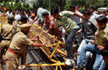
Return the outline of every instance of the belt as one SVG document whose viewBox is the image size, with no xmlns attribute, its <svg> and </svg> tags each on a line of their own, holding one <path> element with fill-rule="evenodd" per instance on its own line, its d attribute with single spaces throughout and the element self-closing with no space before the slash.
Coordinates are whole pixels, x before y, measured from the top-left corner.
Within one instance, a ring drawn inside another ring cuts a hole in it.
<svg viewBox="0 0 108 70">
<path fill-rule="evenodd" d="M 10 41 L 12 39 L 3 39 L 2 37 L 2 40 L 6 40 Z"/>
<path fill-rule="evenodd" d="M 6 50 L 16 55 L 19 55 L 19 52 L 14 50 L 10 48 L 7 49 L 9 50 Z"/>
</svg>

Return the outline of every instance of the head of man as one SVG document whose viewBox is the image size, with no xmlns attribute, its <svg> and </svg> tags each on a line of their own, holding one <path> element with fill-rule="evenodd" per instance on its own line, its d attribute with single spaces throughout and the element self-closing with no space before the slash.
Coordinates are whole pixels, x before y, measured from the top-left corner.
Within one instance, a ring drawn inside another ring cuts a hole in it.
<svg viewBox="0 0 108 70">
<path fill-rule="evenodd" d="M 34 6 L 36 13 L 39 7 L 39 5 L 36 5 L 35 8 Z"/>
<path fill-rule="evenodd" d="M 46 19 L 48 19 L 49 15 L 49 13 L 47 12 L 45 12 L 41 15 Z"/>
<path fill-rule="evenodd" d="M 94 6 L 90 6 L 89 9 L 91 14 L 95 11 L 95 7 Z"/>
<path fill-rule="evenodd" d="M 55 9 L 53 13 L 54 18 L 59 19 L 60 17 L 59 13 L 59 9 Z"/>
<path fill-rule="evenodd" d="M 103 30 L 106 26 L 107 22 L 107 18 L 104 16 L 100 16 L 96 19 L 99 27 L 99 30 Z"/>
<path fill-rule="evenodd" d="M 14 15 L 9 15 L 8 18 L 8 23 L 11 24 L 13 23 L 14 19 Z"/>
<path fill-rule="evenodd" d="M 73 5 L 71 6 L 70 7 L 70 11 L 75 12 L 76 8 L 76 7 L 77 6 Z"/>
<path fill-rule="evenodd" d="M 28 19 L 25 15 L 22 15 L 20 20 L 22 24 L 23 23 L 27 23 Z"/>
<path fill-rule="evenodd" d="M 90 11 L 87 9 L 86 8 L 83 12 L 83 17 L 86 21 L 87 20 L 90 18 Z"/>
<path fill-rule="evenodd" d="M 25 16 L 21 16 L 21 20 L 19 21 L 21 21 L 21 25 L 19 27 L 23 33 L 27 34 L 29 31 L 31 26 L 32 25 L 26 22 L 28 22 L 28 18 Z"/>
<path fill-rule="evenodd" d="M 31 24 L 27 23 L 23 23 L 25 24 L 21 24 L 19 27 L 24 34 L 28 34 L 29 30 L 30 30 Z"/>
</svg>

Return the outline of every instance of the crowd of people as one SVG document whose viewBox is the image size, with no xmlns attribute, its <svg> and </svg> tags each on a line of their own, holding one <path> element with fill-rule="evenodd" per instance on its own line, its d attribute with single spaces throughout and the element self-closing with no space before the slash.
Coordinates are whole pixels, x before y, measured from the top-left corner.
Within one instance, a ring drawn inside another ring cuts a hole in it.
<svg viewBox="0 0 108 70">
<path fill-rule="evenodd" d="M 64 50 L 66 50 L 67 54 L 67 59 L 64 63 L 68 66 L 75 64 L 74 57 L 74 52 L 72 51 L 74 42 L 77 38 L 78 49 L 77 47 L 77 55 L 76 68 L 79 70 L 88 70 L 87 67 L 87 59 L 95 55 L 95 59 L 93 65 L 92 70 L 105 70 L 106 67 L 108 67 L 108 43 L 107 45 L 108 39 L 108 9 L 104 10 L 97 10 L 92 6 L 88 8 L 87 8 L 82 12 L 76 10 L 76 6 L 72 5 L 69 10 L 60 11 L 58 8 L 53 8 L 52 7 L 51 12 L 41 7 L 37 6 L 35 7 L 35 11 L 31 10 L 27 11 L 21 10 L 22 11 L 16 10 L 14 11 L 8 10 L 3 14 L 7 16 L 8 23 L 4 25 L 1 25 L 0 32 L 2 39 L 0 43 L 0 70 L 2 70 L 3 61 L 6 60 L 6 70 L 17 70 L 19 65 L 19 58 L 21 58 L 21 65 L 24 65 L 26 61 L 27 49 L 29 46 L 40 47 L 44 46 L 47 43 L 45 42 L 41 43 L 37 43 L 33 42 L 37 39 L 30 39 L 27 35 L 29 31 L 32 24 L 36 24 L 42 27 L 42 29 L 43 29 L 52 35 L 54 35 L 61 38 L 62 41 L 65 42 L 65 46 Z M 78 36 L 78 37 L 75 36 L 79 35 Z"/>
</svg>

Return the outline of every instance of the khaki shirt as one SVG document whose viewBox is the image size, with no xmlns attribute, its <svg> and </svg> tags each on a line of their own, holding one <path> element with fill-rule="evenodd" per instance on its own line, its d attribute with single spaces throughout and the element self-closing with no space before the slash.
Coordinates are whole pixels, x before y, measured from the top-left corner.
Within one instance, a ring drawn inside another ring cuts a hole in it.
<svg viewBox="0 0 108 70">
<path fill-rule="evenodd" d="M 105 47 L 108 47 L 108 24 L 107 24 L 104 30 L 99 31 L 98 29 L 98 36 L 96 38 L 95 36 L 96 42 L 97 45 L 101 45 Z"/>
<path fill-rule="evenodd" d="M 14 23 L 14 25 L 9 24 L 5 24 L 1 26 L 3 27 L 0 27 L 0 34 L 1 34 L 3 39 L 11 39 L 15 33 L 19 32 L 20 31 L 21 31 L 19 27 L 18 28 L 17 23 Z"/>
<path fill-rule="evenodd" d="M 12 40 L 10 44 L 10 48 L 14 50 L 18 50 L 20 54 L 21 53 L 26 53 L 23 51 L 26 51 L 28 46 L 32 44 L 34 42 L 27 38 L 27 37 L 24 33 L 20 32 L 16 33 L 18 34 L 15 34 L 13 38 L 12 39 Z"/>
<path fill-rule="evenodd" d="M 2 27 L 0 29 L 0 34 L 1 34 L 3 39 L 11 39 L 12 31 L 13 25 L 9 24 L 4 24 L 6 25 L 2 25 Z"/>
</svg>

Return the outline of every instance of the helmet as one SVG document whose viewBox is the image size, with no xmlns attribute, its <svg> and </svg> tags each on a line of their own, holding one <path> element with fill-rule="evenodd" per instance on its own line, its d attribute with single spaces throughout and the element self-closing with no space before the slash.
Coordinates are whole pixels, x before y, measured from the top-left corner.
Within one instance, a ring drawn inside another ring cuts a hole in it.
<svg viewBox="0 0 108 70">
<path fill-rule="evenodd" d="M 8 22 L 11 23 L 14 21 L 14 15 L 9 15 L 8 18 Z"/>
</svg>

